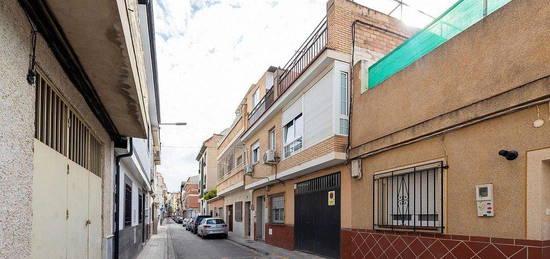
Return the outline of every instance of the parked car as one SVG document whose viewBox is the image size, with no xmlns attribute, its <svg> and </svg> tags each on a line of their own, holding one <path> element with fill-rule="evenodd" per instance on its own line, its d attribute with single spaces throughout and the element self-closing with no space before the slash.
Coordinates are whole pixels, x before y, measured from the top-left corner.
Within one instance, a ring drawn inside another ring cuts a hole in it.
<svg viewBox="0 0 550 259">
<path fill-rule="evenodd" d="M 190 218 L 189 217 L 188 223 L 186 225 L 186 230 L 191 231 L 193 223 L 196 217 L 195 216 Z"/>
<path fill-rule="evenodd" d="M 228 228 L 223 219 L 219 218 L 204 218 L 198 226 L 197 231 L 197 235 L 198 235 L 202 238 L 215 235 L 222 236 L 223 238 L 227 238 L 228 234 Z"/>
<path fill-rule="evenodd" d="M 194 219 L 191 223 L 191 231 L 192 233 L 197 234 L 197 230 L 198 226 L 202 221 L 203 219 L 207 218 L 211 218 L 211 216 L 209 215 L 199 215 L 194 218 Z"/>
<path fill-rule="evenodd" d="M 186 227 L 190 221 L 192 219 L 190 218 L 184 218 L 182 222 L 183 227 Z"/>
<path fill-rule="evenodd" d="M 175 223 L 181 224 L 183 220 L 183 217 L 178 215 L 174 216 L 173 215 L 173 219 Z"/>
</svg>

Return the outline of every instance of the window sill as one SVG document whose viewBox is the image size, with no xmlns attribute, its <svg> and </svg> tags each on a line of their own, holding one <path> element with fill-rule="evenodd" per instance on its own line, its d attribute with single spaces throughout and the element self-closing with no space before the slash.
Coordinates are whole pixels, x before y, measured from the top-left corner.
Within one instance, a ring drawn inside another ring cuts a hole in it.
<svg viewBox="0 0 550 259">
<path fill-rule="evenodd" d="M 407 232 L 425 232 L 432 233 L 436 232 L 441 233 L 443 232 L 444 227 L 436 227 L 416 226 L 417 227 L 411 226 L 402 226 L 382 225 L 374 225 L 374 230 L 382 231 L 386 231 Z"/>
</svg>

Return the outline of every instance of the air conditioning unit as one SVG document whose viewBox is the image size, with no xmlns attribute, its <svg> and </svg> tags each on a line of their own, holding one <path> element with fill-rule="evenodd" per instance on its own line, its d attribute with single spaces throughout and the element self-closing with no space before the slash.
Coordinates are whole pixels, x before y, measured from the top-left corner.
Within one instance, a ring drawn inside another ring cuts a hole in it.
<svg viewBox="0 0 550 259">
<path fill-rule="evenodd" d="M 270 149 L 265 152 L 263 158 L 264 164 L 276 164 L 278 159 L 277 158 L 276 153 L 275 151 Z"/>
<path fill-rule="evenodd" d="M 251 165 L 246 165 L 244 168 L 244 174 L 247 175 L 252 175 L 253 171 L 254 171 L 254 167 Z"/>
<path fill-rule="evenodd" d="M 362 176 L 362 170 L 361 159 L 355 159 L 351 161 L 351 175 L 353 178 L 360 179 Z"/>
</svg>

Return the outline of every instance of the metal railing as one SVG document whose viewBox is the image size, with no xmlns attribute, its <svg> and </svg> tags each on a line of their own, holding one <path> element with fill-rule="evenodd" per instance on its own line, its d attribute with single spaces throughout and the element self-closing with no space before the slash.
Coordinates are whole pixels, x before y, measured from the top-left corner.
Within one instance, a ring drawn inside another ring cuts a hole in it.
<svg viewBox="0 0 550 259">
<path fill-rule="evenodd" d="M 248 117 L 249 123 L 251 125 L 255 123 L 261 116 L 274 102 L 275 98 L 274 91 L 274 87 L 271 87 L 266 93 L 266 94 L 253 109 L 250 113 Z"/>
<path fill-rule="evenodd" d="M 277 79 L 278 96 L 281 96 L 300 76 L 316 59 L 324 50 L 326 47 L 328 39 L 327 26 L 327 19 L 325 16 L 314 30 L 302 44 L 298 50 L 285 65 L 282 69 L 283 71 Z"/>
<path fill-rule="evenodd" d="M 301 45 L 298 50 L 289 60 L 280 71 L 282 71 L 276 78 L 276 87 L 272 86 L 266 93 L 266 94 L 253 109 L 248 116 L 249 124 L 251 127 L 273 104 L 302 74 L 317 58 L 325 49 L 328 41 L 327 24 L 327 20 L 325 16 L 314 30 Z M 277 92 L 275 94 L 275 88 L 277 88 Z"/>
<path fill-rule="evenodd" d="M 373 175 L 373 220 L 375 229 L 387 229 L 434 231 L 443 232 L 443 172 L 444 166 L 442 161 L 429 164 L 396 170 L 379 174 Z"/>
</svg>

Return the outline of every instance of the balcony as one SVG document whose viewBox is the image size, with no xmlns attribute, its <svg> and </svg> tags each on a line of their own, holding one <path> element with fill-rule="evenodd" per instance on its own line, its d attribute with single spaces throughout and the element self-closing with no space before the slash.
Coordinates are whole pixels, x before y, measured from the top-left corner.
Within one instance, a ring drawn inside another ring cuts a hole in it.
<svg viewBox="0 0 550 259">
<path fill-rule="evenodd" d="M 265 92 L 267 93 L 253 109 L 248 116 L 249 123 L 249 127 L 253 125 L 271 106 L 281 96 L 289 89 L 292 85 L 309 67 L 326 48 L 328 39 L 327 28 L 327 20 L 326 16 L 316 27 L 314 30 L 301 45 L 298 50 L 289 60 L 284 67 L 278 70 L 275 80 L 275 85 Z"/>
<path fill-rule="evenodd" d="M 370 67 L 368 71 L 368 89 L 373 88 L 400 71 L 406 68 L 432 51 L 495 11 L 510 2 L 512 0 L 459 0 L 457 2 L 434 21 Z"/>
</svg>

